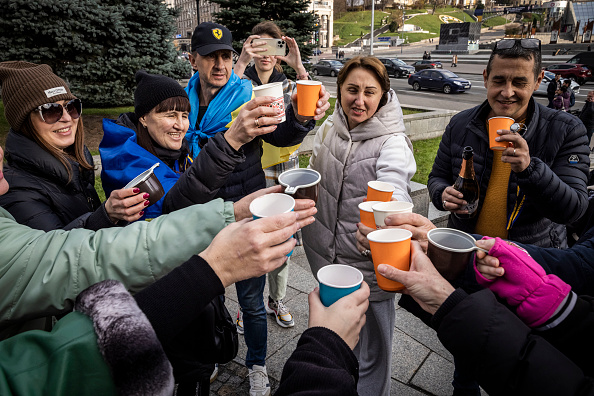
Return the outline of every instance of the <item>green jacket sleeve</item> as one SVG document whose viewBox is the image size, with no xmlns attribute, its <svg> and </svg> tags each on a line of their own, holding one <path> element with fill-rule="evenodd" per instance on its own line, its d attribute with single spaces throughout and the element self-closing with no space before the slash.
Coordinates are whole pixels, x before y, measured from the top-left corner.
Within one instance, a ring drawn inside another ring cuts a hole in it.
<svg viewBox="0 0 594 396">
<path fill-rule="evenodd" d="M 74 312 L 60 320 L 51 332 L 33 331 L 18 335 L 0 343 L 0 395 L 43 395 L 67 396 L 73 394 L 94 396 L 98 395 L 105 396 L 118 394 L 109 369 L 98 349 L 97 340 L 92 321 L 82 313 Z"/>
<path fill-rule="evenodd" d="M 0 208 L 0 245 L 3 249 L 0 258 L 0 334 L 8 327 L 22 321 L 63 313 L 71 310 L 75 297 L 87 287 L 105 279 L 113 279 L 122 282 L 129 291 L 135 292 L 152 283 L 208 246 L 216 234 L 228 224 L 234 221 L 233 205 L 218 199 L 203 205 L 195 205 L 158 218 L 150 222 L 137 222 L 125 227 L 104 229 L 95 232 L 83 229 L 77 229 L 69 231 L 58 230 L 47 232 L 31 229 L 17 223 L 7 212 Z"/>
</svg>

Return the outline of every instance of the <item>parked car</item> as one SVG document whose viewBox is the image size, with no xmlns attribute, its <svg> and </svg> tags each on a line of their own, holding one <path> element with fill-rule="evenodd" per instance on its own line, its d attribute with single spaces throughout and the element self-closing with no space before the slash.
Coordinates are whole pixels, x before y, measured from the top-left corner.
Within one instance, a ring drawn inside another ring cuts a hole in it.
<svg viewBox="0 0 594 396">
<path fill-rule="evenodd" d="M 312 66 L 314 75 L 329 75 L 335 77 L 343 66 L 341 62 L 337 60 L 323 60 L 318 63 Z"/>
<path fill-rule="evenodd" d="M 441 63 L 442 62 L 437 61 L 427 60 L 421 60 L 413 63 L 412 65 L 414 68 L 416 73 L 417 72 L 421 70 L 428 69 L 442 68 L 443 67 Z"/>
<path fill-rule="evenodd" d="M 588 66 L 584 64 L 560 63 L 562 64 L 553 64 L 543 69 L 561 75 L 563 79 L 570 79 L 576 82 L 581 85 L 588 81 L 592 78 L 592 72 Z"/>
<path fill-rule="evenodd" d="M 351 59 L 353 58 L 342 58 L 338 60 L 340 61 L 338 62 L 341 62 L 343 65 Z"/>
<path fill-rule="evenodd" d="M 397 58 L 379 58 L 380 61 L 385 65 L 387 72 L 389 76 L 398 77 L 407 77 L 411 74 L 415 72 L 415 68 L 409 65 L 403 61 Z"/>
<path fill-rule="evenodd" d="M 426 70 L 422 70 L 409 76 L 408 83 L 416 92 L 423 88 L 433 89 L 442 91 L 447 94 L 451 93 L 468 91 L 471 87 L 471 82 L 465 79 L 459 77 L 454 73 L 448 70 L 439 70 L 430 69 Z"/>
<path fill-rule="evenodd" d="M 591 71 L 594 70 L 594 52 L 582 52 L 577 54 L 569 60 L 568 59 L 567 63 L 574 64 L 582 64 L 587 66 Z M 592 76 L 587 80 L 590 81 L 594 80 L 594 76 Z"/>
<path fill-rule="evenodd" d="M 544 76 L 538 89 L 534 91 L 533 95 L 543 96 L 547 96 L 547 89 L 550 82 L 554 80 L 555 74 L 548 71 L 544 71 Z M 572 80 L 570 87 L 573 90 L 574 94 L 579 94 L 580 90 L 580 85 L 573 81 Z"/>
</svg>

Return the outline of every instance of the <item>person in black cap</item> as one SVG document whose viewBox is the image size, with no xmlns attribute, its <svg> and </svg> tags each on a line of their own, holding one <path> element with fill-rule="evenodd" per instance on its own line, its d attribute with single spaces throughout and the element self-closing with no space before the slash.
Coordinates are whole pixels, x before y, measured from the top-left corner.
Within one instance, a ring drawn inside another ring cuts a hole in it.
<svg viewBox="0 0 594 396">
<path fill-rule="evenodd" d="M 190 99 L 191 109 L 189 116 L 190 127 L 186 136 L 192 153 L 201 165 L 193 184 L 211 192 L 209 199 L 220 197 L 226 200 L 235 201 L 248 194 L 265 187 L 266 183 L 261 161 L 263 141 L 277 147 L 288 147 L 300 144 L 309 131 L 315 126 L 315 121 L 321 119 L 329 107 L 329 95 L 322 86 L 315 117 L 300 116 L 296 110 L 296 95 L 292 95 L 292 102 L 285 110 L 286 121 L 281 122 L 282 114 L 270 106 L 273 98 L 269 97 L 252 98 L 252 85 L 250 81 L 240 79 L 232 70 L 234 52 L 231 33 L 224 25 L 208 22 L 197 26 L 192 36 L 190 61 L 196 72 L 189 82 L 186 91 Z M 271 394 L 265 364 L 267 336 L 266 312 L 262 295 L 265 284 L 265 276 L 240 282 L 236 285 L 239 302 L 243 312 L 245 338 L 248 349 L 246 359 L 250 380 L 250 396 L 265 396 Z M 173 210 L 184 204 L 181 198 L 173 200 L 176 207 L 164 208 Z M 176 193 L 175 186 L 169 193 Z"/>
</svg>

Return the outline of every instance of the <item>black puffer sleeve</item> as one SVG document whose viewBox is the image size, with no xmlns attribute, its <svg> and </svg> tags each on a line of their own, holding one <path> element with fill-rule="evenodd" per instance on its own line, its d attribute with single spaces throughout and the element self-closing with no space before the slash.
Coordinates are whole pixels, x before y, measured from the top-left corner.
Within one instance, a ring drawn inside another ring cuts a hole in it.
<svg viewBox="0 0 594 396">
<path fill-rule="evenodd" d="M 165 198 L 163 206 L 163 213 L 167 213 L 196 204 L 206 203 L 214 199 L 220 188 L 226 184 L 229 176 L 233 173 L 237 165 L 245 161 L 244 151 L 237 151 L 231 147 L 225 139 L 223 132 L 219 132 L 209 139 L 192 164 L 169 191 Z"/>
</svg>

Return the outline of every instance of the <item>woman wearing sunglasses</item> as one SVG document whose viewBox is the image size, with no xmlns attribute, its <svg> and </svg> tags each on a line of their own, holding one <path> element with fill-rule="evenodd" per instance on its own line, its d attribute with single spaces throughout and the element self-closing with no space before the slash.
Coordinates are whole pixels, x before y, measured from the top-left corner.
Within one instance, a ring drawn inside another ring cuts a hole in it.
<svg viewBox="0 0 594 396">
<path fill-rule="evenodd" d="M 83 228 L 94 230 L 119 225 L 139 219 L 148 202 L 146 194 L 142 195 L 133 189 L 114 190 L 105 203 L 101 204 L 94 186 L 94 168 L 92 156 L 84 143 L 84 131 L 81 117 L 82 103 L 70 91 L 66 83 L 52 72 L 48 65 L 38 65 L 21 61 L 0 62 L 0 80 L 2 84 L 2 98 L 6 116 L 11 128 L 6 139 L 6 157 L 8 161 L 5 176 L 12 187 L 10 192 L 0 198 L 0 205 L 10 212 L 18 222 L 40 230 Z"/>
</svg>

